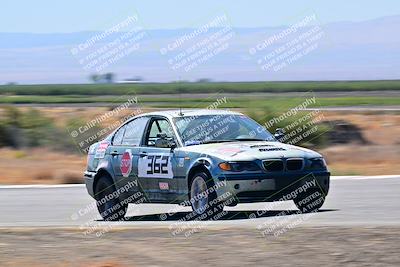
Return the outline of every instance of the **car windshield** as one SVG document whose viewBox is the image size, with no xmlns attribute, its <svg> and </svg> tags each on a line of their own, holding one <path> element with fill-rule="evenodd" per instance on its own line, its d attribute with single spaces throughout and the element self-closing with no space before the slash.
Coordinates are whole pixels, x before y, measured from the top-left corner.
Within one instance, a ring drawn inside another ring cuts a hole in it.
<svg viewBox="0 0 400 267">
<path fill-rule="evenodd" d="M 253 120 L 243 115 L 236 115 L 224 114 L 222 115 L 212 115 L 190 116 L 185 116 L 174 119 L 175 124 L 185 146 L 206 143 L 241 141 L 276 141 L 273 135 L 262 126 Z"/>
</svg>

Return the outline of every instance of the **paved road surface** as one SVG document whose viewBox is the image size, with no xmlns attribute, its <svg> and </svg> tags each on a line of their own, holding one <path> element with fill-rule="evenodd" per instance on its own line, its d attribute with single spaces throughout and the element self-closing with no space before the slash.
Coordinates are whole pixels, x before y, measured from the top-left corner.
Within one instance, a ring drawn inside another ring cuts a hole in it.
<svg viewBox="0 0 400 267">
<path fill-rule="evenodd" d="M 388 177 L 336 177 L 331 182 L 331 190 L 321 212 L 310 215 L 292 215 L 296 210 L 295 206 L 288 202 L 276 207 L 277 211 L 264 212 L 266 203 L 243 204 L 228 209 L 228 214 L 219 221 L 207 222 L 207 226 L 224 227 L 253 227 L 276 219 L 276 215 L 281 210 L 293 210 L 281 218 L 299 218 L 303 225 L 322 226 L 328 225 L 333 226 L 367 226 L 400 225 L 400 175 Z M 82 185 L 67 185 L 55 187 L 21 187 L 5 186 L 0 187 L 0 227 L 4 228 L 24 226 L 30 227 L 45 226 L 77 226 L 90 225 L 95 222 L 104 225 L 108 223 L 95 221 L 99 218 L 96 210 L 80 217 L 79 211 L 83 211 L 93 202 Z M 140 205 L 131 205 L 128 212 L 129 221 L 120 223 L 123 226 L 134 227 L 138 226 L 143 227 L 152 226 L 163 227 L 169 227 L 188 214 L 189 208 L 180 208 L 178 213 L 164 220 L 160 219 L 164 213 L 179 206 L 175 205 L 142 204 Z M 257 214 L 257 209 L 260 216 L 254 219 L 249 219 L 250 214 Z"/>
</svg>

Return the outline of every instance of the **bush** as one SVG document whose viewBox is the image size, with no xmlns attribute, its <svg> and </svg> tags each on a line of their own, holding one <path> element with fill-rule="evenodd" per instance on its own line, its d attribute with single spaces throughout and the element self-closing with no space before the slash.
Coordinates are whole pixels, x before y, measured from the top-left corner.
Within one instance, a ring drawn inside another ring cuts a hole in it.
<svg viewBox="0 0 400 267">
<path fill-rule="evenodd" d="M 315 118 L 311 116 L 310 119 L 305 120 L 304 118 L 310 116 L 311 112 L 309 111 L 301 111 L 294 115 L 286 117 L 282 120 L 278 119 L 289 110 L 288 109 L 280 108 L 264 107 L 257 111 L 252 110 L 248 112 L 249 116 L 262 125 L 270 132 L 274 135 L 276 128 L 282 128 L 284 131 L 287 139 L 282 142 L 307 147 L 320 147 L 327 144 L 327 139 L 325 133 L 328 133 L 329 126 L 320 122 L 316 122 L 315 124 L 308 125 L 307 123 L 311 122 Z M 272 121 L 275 123 L 268 123 Z"/>
<path fill-rule="evenodd" d="M 0 146 L 6 146 L 14 148 L 33 147 L 45 146 L 57 149 L 61 148 L 70 150 L 75 146 L 71 146 L 73 143 L 71 139 L 68 135 L 65 129 L 61 129 L 57 128 L 52 120 L 44 116 L 37 110 L 33 109 L 23 112 L 13 107 L 6 107 L 4 110 L 4 115 L 0 120 Z"/>
</svg>

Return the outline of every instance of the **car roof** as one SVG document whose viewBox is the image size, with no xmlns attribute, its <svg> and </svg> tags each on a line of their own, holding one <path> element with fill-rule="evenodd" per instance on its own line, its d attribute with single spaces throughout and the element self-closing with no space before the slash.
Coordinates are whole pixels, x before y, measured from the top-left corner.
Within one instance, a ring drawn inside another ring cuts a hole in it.
<svg viewBox="0 0 400 267">
<path fill-rule="evenodd" d="M 171 118 L 182 117 L 198 116 L 207 115 L 244 115 L 242 113 L 227 110 L 215 109 L 186 109 L 178 110 L 180 109 L 176 110 L 165 110 L 141 114 L 141 116 L 163 116 Z"/>
</svg>

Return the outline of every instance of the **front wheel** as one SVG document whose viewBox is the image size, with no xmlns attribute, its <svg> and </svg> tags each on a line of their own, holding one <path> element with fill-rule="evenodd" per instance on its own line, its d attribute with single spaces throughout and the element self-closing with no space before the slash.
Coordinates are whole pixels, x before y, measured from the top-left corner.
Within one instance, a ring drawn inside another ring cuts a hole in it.
<svg viewBox="0 0 400 267">
<path fill-rule="evenodd" d="M 197 219 L 209 219 L 216 218 L 223 210 L 223 204 L 217 201 L 217 196 L 214 190 L 211 190 L 213 184 L 210 177 L 204 172 L 200 172 L 195 174 L 190 186 L 190 201 L 193 211 L 196 215 Z"/>
<path fill-rule="evenodd" d="M 127 211 L 128 204 L 122 204 L 119 199 L 118 195 L 116 194 L 116 190 L 111 178 L 107 176 L 101 176 L 97 182 L 95 186 L 95 191 L 94 189 L 95 197 L 97 203 L 97 207 L 100 214 L 105 221 L 118 221 L 123 219 Z"/>
<path fill-rule="evenodd" d="M 325 195 L 319 190 L 313 190 L 310 192 L 308 192 L 300 194 L 295 198 L 293 200 L 298 209 L 303 213 L 317 212 L 323 205 L 325 200 Z"/>
</svg>

